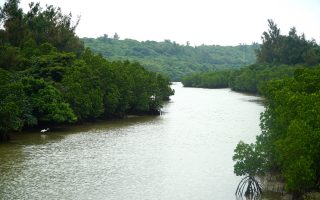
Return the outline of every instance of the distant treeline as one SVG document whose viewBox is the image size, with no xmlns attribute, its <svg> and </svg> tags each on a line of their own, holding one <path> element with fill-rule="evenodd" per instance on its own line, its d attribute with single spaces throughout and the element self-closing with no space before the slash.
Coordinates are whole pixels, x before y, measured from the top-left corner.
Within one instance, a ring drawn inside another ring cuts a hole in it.
<svg viewBox="0 0 320 200">
<path fill-rule="evenodd" d="M 295 28 L 291 28 L 288 35 L 281 35 L 280 30 L 272 20 L 269 20 L 269 30 L 263 33 L 262 39 L 264 43 L 256 49 L 257 62 L 249 66 L 240 69 L 224 71 L 218 70 L 214 72 L 205 73 L 196 73 L 182 78 L 183 85 L 187 87 L 199 87 L 214 88 L 229 87 L 236 91 L 252 93 L 259 93 L 259 89 L 262 84 L 272 79 L 279 79 L 288 76 L 292 76 L 296 69 L 308 67 L 309 68 L 319 66 L 320 62 L 320 48 L 314 40 L 306 40 L 304 34 L 298 36 Z"/>
<path fill-rule="evenodd" d="M 109 37 L 106 35 L 96 38 L 81 38 L 85 46 L 90 47 L 93 51 L 102 55 L 102 56 L 111 60 L 131 60 L 138 61 L 147 69 L 169 76 L 171 80 L 176 81 L 181 80 L 181 77 L 197 72 L 204 72 L 213 71 L 219 69 L 232 69 L 255 63 L 256 59 L 255 54 L 255 50 L 260 46 L 257 44 L 232 46 L 204 45 L 193 47 L 188 44 L 182 45 L 176 43 L 169 40 L 166 40 L 162 42 L 148 41 L 140 42 L 135 40 L 129 39 L 120 40 L 118 35 L 116 33 L 114 37 Z"/>
<path fill-rule="evenodd" d="M 235 91 L 249 93 L 253 94 L 257 94 L 262 93 L 260 89 L 263 84 L 273 79 L 280 79 L 286 77 L 292 76 L 295 70 L 304 67 L 299 65 L 295 66 L 281 65 L 281 67 L 277 66 L 273 66 L 264 64 L 255 64 L 236 70 L 225 70 L 207 73 L 198 73 L 187 76 L 182 79 L 182 82 L 185 87 L 213 88 L 230 88 Z"/>
<path fill-rule="evenodd" d="M 59 8 L 48 6 L 44 8 L 40 7 L 39 3 L 31 3 L 29 11 L 25 14 L 19 6 L 19 0 L 7 0 L 0 10 L 0 22 L 4 25 L 0 32 L 0 139 L 6 137 L 7 132 L 41 124 L 51 124 L 68 123 L 99 118 L 121 117 L 127 114 L 157 113 L 161 107 L 164 100 L 168 99 L 173 93 L 170 87 L 168 79 L 159 74 L 147 71 L 142 65 L 136 62 L 122 61 L 108 61 L 101 56 L 93 53 L 90 49 L 85 49 L 82 42 L 74 33 L 78 22 L 72 23 L 72 15 L 64 15 Z"/>
</svg>

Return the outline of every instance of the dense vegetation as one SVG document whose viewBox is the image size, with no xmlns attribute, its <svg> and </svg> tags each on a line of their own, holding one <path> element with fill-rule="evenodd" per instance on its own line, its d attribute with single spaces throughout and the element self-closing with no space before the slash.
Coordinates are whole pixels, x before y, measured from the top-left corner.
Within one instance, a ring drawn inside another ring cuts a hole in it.
<svg viewBox="0 0 320 200">
<path fill-rule="evenodd" d="M 299 65 L 293 66 L 284 65 L 278 66 L 273 66 L 265 64 L 255 64 L 236 70 L 226 70 L 207 73 L 202 73 L 194 74 L 187 76 L 182 79 L 182 82 L 185 87 L 190 87 L 213 88 L 230 88 L 235 91 L 256 94 L 260 93 L 260 89 L 263 84 L 272 79 L 277 79 L 282 78 L 286 76 L 292 76 L 295 70 L 304 67 Z"/>
<path fill-rule="evenodd" d="M 241 141 L 236 147 L 233 159 L 235 162 L 234 169 L 235 175 L 245 176 L 244 181 L 240 182 L 237 192 L 241 194 L 252 190 L 255 175 L 262 175 L 268 172 L 280 173 L 284 178 L 286 190 L 292 193 L 295 199 L 301 198 L 302 194 L 312 191 L 319 191 L 320 179 L 320 126 L 319 122 L 320 118 L 320 48 L 314 40 L 309 41 L 305 39 L 304 35 L 297 36 L 295 27 L 291 29 L 288 35 L 281 35 L 280 30 L 273 21 L 269 20 L 269 30 L 263 33 L 262 39 L 263 43 L 256 51 L 257 60 L 255 64 L 237 70 L 221 71 L 193 74 L 182 79 L 184 86 L 214 88 L 229 87 L 236 91 L 252 93 L 260 93 L 264 98 L 266 110 L 261 116 L 261 127 L 262 133 L 258 135 L 255 144 L 247 144 Z"/>
<path fill-rule="evenodd" d="M 174 81 L 180 80 L 184 76 L 188 75 L 195 72 L 204 72 L 213 71 L 219 69 L 225 69 L 238 68 L 242 66 L 254 63 L 256 61 L 254 51 L 258 48 L 258 44 L 233 46 L 204 45 L 193 47 L 188 44 L 186 45 L 180 45 L 169 40 L 166 40 L 162 42 L 148 41 L 141 42 L 130 39 L 120 40 L 118 35 L 116 33 L 115 36 L 111 38 L 106 35 L 96 38 L 81 38 L 85 46 L 90 48 L 94 51 L 111 60 L 126 60 L 126 59 L 138 61 L 144 65 L 147 69 L 167 75 Z"/>
<path fill-rule="evenodd" d="M 183 77 L 182 82 L 185 87 L 192 87 L 211 88 L 225 88 L 229 87 L 229 80 L 231 75 L 231 71 L 227 70 L 223 70 L 219 71 L 211 72 L 199 73 L 195 73 L 191 75 Z"/>
<path fill-rule="evenodd" d="M 273 80 L 265 84 L 262 89 L 265 100 L 266 111 L 261 116 L 261 125 L 262 133 L 257 136 L 256 144 L 247 144 L 240 142 L 235 150 L 234 160 L 237 161 L 235 165 L 235 174 L 240 175 L 249 174 L 254 169 L 257 175 L 270 171 L 280 172 L 284 178 L 286 185 L 286 189 L 293 194 L 295 198 L 299 198 L 302 194 L 312 191 L 319 191 L 320 175 L 320 152 L 319 154 L 320 145 L 320 68 L 310 69 L 305 69 L 296 70 L 293 77 L 289 77 L 277 80 Z"/>
<path fill-rule="evenodd" d="M 264 98 L 266 110 L 261 116 L 261 127 L 262 133 L 258 135 L 255 144 L 247 144 L 241 141 L 237 146 L 233 158 L 236 162 L 234 166 L 235 175 L 245 176 L 240 183 L 236 194 L 246 194 L 251 195 L 254 190 L 259 197 L 259 183 L 255 181 L 255 176 L 271 172 L 280 173 L 284 178 L 286 190 L 292 193 L 295 199 L 301 198 L 302 194 L 312 191 L 319 191 L 320 179 L 320 90 L 320 48 L 314 40 L 309 41 L 305 39 L 304 35 L 297 36 L 295 28 L 291 29 L 288 35 L 281 35 L 280 30 L 273 21 L 269 20 L 269 30 L 263 33 L 262 39 L 263 43 L 256 51 L 257 60 L 255 64 L 236 70 L 221 71 L 193 74 L 182 79 L 184 86 L 193 87 L 221 88 L 228 87 L 237 91 L 252 93 L 260 93 Z"/>
<path fill-rule="evenodd" d="M 75 34 L 76 23 L 72 24 L 72 15 L 63 15 L 59 8 L 48 6 L 44 9 L 38 4 L 31 3 L 29 12 L 25 13 L 18 6 L 20 0 L 8 0 L 0 10 L 0 21 L 4 28 L 0 30 L 0 140 L 5 138 L 7 132 L 41 124 L 56 124 L 112 117 L 121 117 L 129 113 L 156 113 L 161 107 L 163 100 L 168 99 L 173 92 L 170 88 L 168 79 L 156 73 L 147 71 L 140 63 L 127 61 L 109 61 L 85 48 L 81 41 Z M 282 35 L 274 22 L 269 20 L 269 31 L 263 33 L 263 43 L 257 51 L 257 64 L 235 71 L 220 71 L 194 75 L 184 79 L 184 83 L 197 87 L 231 87 L 235 90 L 255 93 L 259 91 L 264 96 L 266 109 L 261 116 L 261 125 L 262 133 L 257 137 L 255 145 L 241 142 L 236 146 L 234 158 L 235 163 L 234 170 L 237 175 L 246 175 L 250 177 L 270 171 L 276 171 L 283 175 L 287 190 L 294 194 L 294 198 L 299 198 L 305 192 L 319 190 L 320 180 L 320 69 L 320 48 L 315 42 L 306 40 L 303 35 L 298 36 L 294 28 L 289 31 L 289 36 Z M 235 61 L 219 62 L 212 57 L 219 55 L 213 47 L 205 46 L 197 47 L 183 46 L 167 41 L 161 43 L 151 42 L 138 42 L 130 40 L 121 41 L 117 35 L 112 40 L 105 36 L 97 39 L 83 39 L 91 42 L 105 45 L 112 44 L 121 45 L 111 51 L 100 51 L 101 55 L 116 59 L 122 59 L 127 55 L 113 52 L 127 50 L 128 59 L 133 52 L 138 53 L 137 57 L 146 58 L 143 62 L 152 69 L 154 62 L 166 63 L 167 68 L 160 68 L 156 71 L 165 72 L 177 80 L 182 74 L 200 70 L 204 71 L 229 66 L 236 66 L 248 62 L 243 60 L 243 51 L 236 51 Z M 142 49 L 134 49 L 125 46 L 126 42 L 137 43 Z M 159 51 L 155 50 L 157 45 L 163 46 Z M 143 48 L 143 45 L 150 45 L 154 47 Z M 200 61 L 193 65 L 190 60 Z M 255 46 L 244 46 L 252 50 Z M 150 59 L 159 54 L 158 59 Z M 239 45 L 235 49 L 244 47 Z"/>
<path fill-rule="evenodd" d="M 187 76 L 182 79 L 184 86 L 189 87 L 201 87 L 214 88 L 229 87 L 236 91 L 254 93 L 259 93 L 259 89 L 262 84 L 272 79 L 278 79 L 287 76 L 292 76 L 295 70 L 300 68 L 317 66 L 320 62 L 320 48 L 314 40 L 306 40 L 304 34 L 298 36 L 295 28 L 291 28 L 288 35 L 281 35 L 280 30 L 272 20 L 269 20 L 269 30 L 263 33 L 262 39 L 263 43 L 256 51 L 257 61 L 255 64 L 236 70 L 221 72 L 221 71 L 206 73 L 194 74 Z"/>
<path fill-rule="evenodd" d="M 246 77 L 262 77 L 252 79 L 259 81 L 250 85 L 258 85 L 260 80 L 259 90 L 264 97 L 266 110 L 261 115 L 261 127 L 262 133 L 257 136 L 255 144 L 248 144 L 241 142 L 237 145 L 233 159 L 236 161 L 234 170 L 237 175 L 245 175 L 252 176 L 272 172 L 280 173 L 283 177 L 285 182 L 286 190 L 293 194 L 294 199 L 300 199 L 304 193 L 312 191 L 319 191 L 320 179 L 320 98 L 320 70 L 319 63 L 320 59 L 319 46 L 313 41 L 306 41 L 303 35 L 299 37 L 295 35 L 295 29 L 291 29 L 289 36 L 285 36 L 279 35 L 280 31 L 270 19 L 269 24 L 270 29 L 268 33 L 264 32 L 263 43 L 257 53 L 257 57 L 258 63 L 253 71 L 252 67 L 245 68 L 242 72 L 235 76 L 239 82 L 233 85 L 245 85 L 244 82 L 250 78 Z M 241 80 L 237 77 L 245 76 L 243 72 L 251 72 L 251 75 L 249 75 Z M 264 74 L 269 74 L 268 81 L 261 82 Z M 273 73 L 264 73 L 266 69 L 272 69 Z M 260 69 L 261 63 L 269 64 Z M 288 64 L 296 66 L 284 66 L 281 64 Z M 275 65 L 271 68 L 267 66 Z M 302 64 L 298 67 L 295 65 Z"/>
<path fill-rule="evenodd" d="M 29 11 L 25 14 L 19 6 L 19 0 L 8 0 L 0 10 L 0 18 L 3 28 L 0 32 L 0 139 L 6 137 L 7 132 L 41 124 L 73 123 L 77 121 L 90 120 L 98 118 L 121 117 L 129 113 L 139 114 L 144 113 L 157 113 L 161 107 L 164 100 L 174 93 L 170 88 L 168 79 L 156 73 L 147 71 L 138 62 L 120 61 L 109 62 L 101 56 L 93 54 L 90 49 L 84 49 L 82 42 L 74 33 L 78 22 L 72 25 L 72 15 L 64 15 L 59 8 L 48 6 L 44 9 L 37 3 L 31 3 Z"/>
</svg>

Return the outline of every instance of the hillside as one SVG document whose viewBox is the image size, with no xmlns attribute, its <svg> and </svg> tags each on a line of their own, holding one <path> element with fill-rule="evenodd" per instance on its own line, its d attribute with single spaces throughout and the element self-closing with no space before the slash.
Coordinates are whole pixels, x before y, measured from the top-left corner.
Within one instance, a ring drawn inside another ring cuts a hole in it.
<svg viewBox="0 0 320 200">
<path fill-rule="evenodd" d="M 126 60 L 137 61 L 143 64 L 147 69 L 167 75 L 173 80 L 180 80 L 183 76 L 191 74 L 191 73 L 213 71 L 217 69 L 225 69 L 236 68 L 255 63 L 256 59 L 254 50 L 258 48 L 258 44 L 232 46 L 204 45 L 193 47 L 189 45 L 181 45 L 166 39 L 164 42 L 146 41 L 141 42 L 130 39 L 121 40 L 117 37 L 111 38 L 105 35 L 97 38 L 81 38 L 85 46 L 90 48 L 95 52 L 110 60 Z"/>
</svg>

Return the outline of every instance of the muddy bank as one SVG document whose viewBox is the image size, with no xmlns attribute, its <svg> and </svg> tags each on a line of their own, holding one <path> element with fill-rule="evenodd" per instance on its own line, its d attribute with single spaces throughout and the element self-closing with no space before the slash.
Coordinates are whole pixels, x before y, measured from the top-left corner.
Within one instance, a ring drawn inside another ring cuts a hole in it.
<svg viewBox="0 0 320 200">
<path fill-rule="evenodd" d="M 263 177 L 260 177 L 261 182 L 263 185 L 264 192 L 271 193 L 276 193 L 280 195 L 282 200 L 292 200 L 294 199 L 293 196 L 285 191 L 285 186 L 283 177 L 279 174 L 269 173 Z M 311 193 L 304 194 L 301 198 L 301 200 L 320 200 L 320 193 L 318 192 L 309 192 Z"/>
</svg>

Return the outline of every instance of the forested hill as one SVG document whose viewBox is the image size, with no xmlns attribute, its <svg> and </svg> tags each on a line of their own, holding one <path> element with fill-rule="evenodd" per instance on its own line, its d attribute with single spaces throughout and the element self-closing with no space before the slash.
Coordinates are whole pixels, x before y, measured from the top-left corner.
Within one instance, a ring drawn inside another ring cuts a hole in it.
<svg viewBox="0 0 320 200">
<path fill-rule="evenodd" d="M 129 39 L 120 40 L 117 34 L 112 38 L 110 38 L 106 35 L 96 38 L 81 38 L 85 46 L 90 48 L 95 52 L 100 54 L 109 60 L 134 60 L 143 64 L 147 69 L 167 75 L 173 80 L 179 80 L 186 75 L 197 72 L 202 72 L 213 71 L 217 69 L 223 69 L 238 68 L 246 65 L 253 64 L 256 60 L 255 51 L 258 47 L 258 44 L 233 46 L 204 45 L 193 47 L 188 44 L 186 45 L 181 45 L 166 39 L 164 42 L 146 41 L 140 42 L 135 40 Z"/>
</svg>

